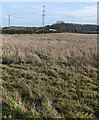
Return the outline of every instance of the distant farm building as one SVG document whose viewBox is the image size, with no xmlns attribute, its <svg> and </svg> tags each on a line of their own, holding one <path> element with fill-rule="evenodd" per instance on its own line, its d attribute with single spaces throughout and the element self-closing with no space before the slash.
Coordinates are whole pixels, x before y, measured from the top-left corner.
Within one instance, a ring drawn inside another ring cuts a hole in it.
<svg viewBox="0 0 99 120">
<path fill-rule="evenodd" d="M 49 29 L 49 31 L 56 32 L 58 30 L 54 29 Z"/>
</svg>

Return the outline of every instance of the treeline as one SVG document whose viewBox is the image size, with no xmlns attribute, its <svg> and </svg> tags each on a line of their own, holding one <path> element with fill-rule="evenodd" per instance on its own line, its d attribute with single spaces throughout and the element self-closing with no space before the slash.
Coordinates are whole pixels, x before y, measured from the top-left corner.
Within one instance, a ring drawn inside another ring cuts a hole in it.
<svg viewBox="0 0 99 120">
<path fill-rule="evenodd" d="M 95 34 L 99 33 L 99 26 L 95 25 L 91 25 L 83 24 L 85 25 L 79 24 L 64 23 L 63 22 L 61 23 L 57 23 L 52 25 L 48 25 L 43 28 L 41 27 L 14 27 L 14 26 L 9 28 L 7 27 L 2 28 L 2 34 L 35 34 L 50 33 L 58 33 L 67 32 L 78 33 L 91 34 Z"/>
<path fill-rule="evenodd" d="M 22 29 L 24 30 L 19 29 L 15 30 L 17 29 L 5 29 L 7 30 L 3 29 L 1 33 L 4 34 L 37 34 L 48 33 L 52 33 L 52 31 L 46 30 L 28 30 Z"/>
</svg>

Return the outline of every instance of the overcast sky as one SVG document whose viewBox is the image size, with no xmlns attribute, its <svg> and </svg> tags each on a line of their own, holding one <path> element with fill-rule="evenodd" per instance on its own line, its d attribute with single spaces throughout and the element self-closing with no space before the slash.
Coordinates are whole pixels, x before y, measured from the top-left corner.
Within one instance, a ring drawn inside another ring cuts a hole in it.
<svg viewBox="0 0 99 120">
<path fill-rule="evenodd" d="M 8 24 L 8 16 L 10 13 L 11 17 L 11 25 L 14 26 L 42 26 L 42 7 L 43 5 L 47 6 L 45 8 L 45 23 L 46 25 L 51 24 L 53 24 L 60 20 L 65 22 L 66 23 L 71 23 L 88 24 L 97 24 L 97 2 L 63 2 L 5 2 L 3 3 L 2 4 L 2 15 L 0 19 L 0 22 L 2 19 L 2 26 L 7 26 Z"/>
</svg>

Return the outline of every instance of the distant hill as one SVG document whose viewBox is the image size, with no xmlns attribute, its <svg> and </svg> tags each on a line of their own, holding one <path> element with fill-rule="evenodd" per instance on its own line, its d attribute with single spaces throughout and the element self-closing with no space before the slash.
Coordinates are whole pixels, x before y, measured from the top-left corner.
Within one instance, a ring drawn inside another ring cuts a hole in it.
<svg viewBox="0 0 99 120">
<path fill-rule="evenodd" d="M 85 25 L 79 24 L 65 23 L 58 23 L 54 24 L 50 26 L 46 26 L 46 29 L 51 29 L 49 28 L 57 29 L 57 31 L 62 32 L 73 32 L 76 33 L 74 32 L 81 33 L 97 33 L 98 30 L 97 27 L 98 29 L 97 25 L 93 25 L 83 24 Z"/>
<path fill-rule="evenodd" d="M 18 33 L 22 32 L 23 33 L 42 33 L 43 28 L 44 30 L 44 31 L 48 33 L 51 32 L 59 32 L 59 33 L 63 32 L 67 32 L 80 33 L 87 33 L 85 34 L 92 33 L 90 34 L 95 33 L 99 33 L 99 27 L 97 25 L 85 24 L 75 24 L 71 23 L 57 22 L 57 23 L 50 25 L 45 26 L 44 28 L 42 27 L 22 27 L 12 26 L 11 25 L 10 30 L 15 30 L 14 32 L 18 31 L 17 30 L 22 30 Z M 3 27 L 2 29 L 2 33 L 7 33 L 5 31 L 9 29 L 9 27 Z"/>
</svg>

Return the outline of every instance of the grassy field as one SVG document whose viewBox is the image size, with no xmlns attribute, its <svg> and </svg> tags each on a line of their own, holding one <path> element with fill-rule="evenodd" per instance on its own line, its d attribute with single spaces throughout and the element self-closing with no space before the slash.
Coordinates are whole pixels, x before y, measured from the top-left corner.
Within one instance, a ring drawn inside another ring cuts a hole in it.
<svg viewBox="0 0 99 120">
<path fill-rule="evenodd" d="M 55 33 L 53 34 L 45 34 L 21 35 L 23 34 L 17 35 L 2 35 L 2 66 L 1 64 L 2 72 L 2 87 L 3 97 L 2 104 L 3 118 L 8 119 L 9 118 L 13 120 L 18 119 L 26 120 L 30 118 L 66 118 L 89 118 L 98 119 L 99 117 L 98 110 L 99 112 L 98 105 L 98 99 L 99 97 L 98 92 L 97 71 L 98 73 L 97 66 L 97 36 L 92 34 L 87 35 L 87 34 L 60 33 Z"/>
</svg>

